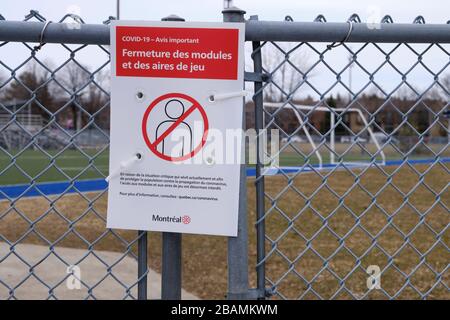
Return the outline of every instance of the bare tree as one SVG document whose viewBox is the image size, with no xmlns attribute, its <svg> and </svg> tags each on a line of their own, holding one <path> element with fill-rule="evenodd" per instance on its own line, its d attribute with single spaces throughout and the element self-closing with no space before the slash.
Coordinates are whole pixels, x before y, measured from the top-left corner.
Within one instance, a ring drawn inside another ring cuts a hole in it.
<svg viewBox="0 0 450 320">
<path fill-rule="evenodd" d="M 265 97 L 268 101 L 279 102 L 285 100 L 287 94 L 290 94 L 295 91 L 294 96 L 298 95 L 297 88 L 304 76 L 308 78 L 313 76 L 313 73 L 309 70 L 311 66 L 307 52 L 302 51 L 301 48 L 295 48 L 295 44 L 289 43 L 276 43 L 273 45 L 267 45 L 263 48 L 262 53 L 264 68 L 269 72 L 273 72 L 272 79 L 273 83 L 268 86 L 265 91 L 266 96 Z"/>
<path fill-rule="evenodd" d="M 54 100 L 51 94 L 48 82 L 49 72 L 44 68 L 38 67 L 37 63 L 30 63 L 27 68 L 18 75 L 16 79 L 11 81 L 4 91 L 2 97 L 4 104 L 19 104 L 21 108 L 25 103 L 30 113 L 37 113 L 48 117 L 47 111 L 54 112 Z"/>
<path fill-rule="evenodd" d="M 426 94 L 426 98 L 428 99 L 435 100 L 440 100 L 447 101 L 450 94 L 450 74 L 446 74 L 439 82 L 434 83 L 432 88 L 428 90 Z"/>
<path fill-rule="evenodd" d="M 104 127 L 109 127 L 109 110 L 104 107 L 108 104 L 109 98 L 108 94 L 110 91 L 110 69 L 103 69 L 96 73 L 93 81 L 89 83 L 88 89 L 85 95 L 83 95 L 83 105 L 86 111 L 91 115 L 95 114 L 99 111 L 101 111 L 96 117 L 95 121 L 99 124 Z"/>
<path fill-rule="evenodd" d="M 443 78 L 442 83 L 445 88 L 447 92 L 448 93 L 444 93 L 444 98 L 445 100 L 449 98 L 448 97 L 450 93 L 450 73 Z"/>
<path fill-rule="evenodd" d="M 3 97 L 5 93 L 4 87 L 5 88 L 7 84 L 5 83 L 6 79 L 6 77 L 1 71 L 0 73 L 0 101 L 4 100 L 3 99 Z"/>
<path fill-rule="evenodd" d="M 90 81 L 90 74 L 87 67 L 80 65 L 75 62 L 71 61 L 58 72 L 56 73 L 55 78 L 58 84 L 55 89 L 61 97 L 68 96 L 70 97 L 70 107 L 72 115 L 73 128 L 77 131 L 81 130 L 82 126 L 82 118 L 83 96 L 87 94 Z"/>
</svg>

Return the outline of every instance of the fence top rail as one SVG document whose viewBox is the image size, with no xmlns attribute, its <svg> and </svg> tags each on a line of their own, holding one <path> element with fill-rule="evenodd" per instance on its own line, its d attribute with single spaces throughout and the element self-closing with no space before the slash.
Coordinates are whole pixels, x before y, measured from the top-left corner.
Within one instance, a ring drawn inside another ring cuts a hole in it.
<svg viewBox="0 0 450 320">
<path fill-rule="evenodd" d="M 386 23 L 373 24 L 361 23 L 351 23 L 319 22 L 301 22 L 279 21 L 256 21 L 250 20 L 246 22 L 246 41 L 278 41 L 301 42 L 342 42 L 345 38 L 345 42 L 367 42 L 390 43 L 450 43 L 450 24 L 420 24 Z"/>
<path fill-rule="evenodd" d="M 414 24 L 392 23 L 369 24 L 365 23 L 352 23 L 351 32 L 349 23 L 319 22 L 266 21 L 246 20 L 246 41 L 278 41 L 301 42 L 342 42 L 345 38 L 347 42 L 409 43 L 450 43 L 450 24 Z M 83 24 L 77 25 L 65 23 L 51 23 L 46 26 L 43 41 L 47 43 L 88 44 L 108 45 L 110 41 L 109 25 L 99 24 Z M 40 42 L 41 35 L 45 22 L 14 21 L 2 21 L 0 23 L 0 41 L 23 42 Z"/>
</svg>

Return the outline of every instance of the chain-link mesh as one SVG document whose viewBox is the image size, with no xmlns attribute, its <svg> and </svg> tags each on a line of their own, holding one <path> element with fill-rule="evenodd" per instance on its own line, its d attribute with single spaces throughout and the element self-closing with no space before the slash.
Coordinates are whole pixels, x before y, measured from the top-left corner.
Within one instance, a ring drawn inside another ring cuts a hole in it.
<svg viewBox="0 0 450 320">
<path fill-rule="evenodd" d="M 5 299 L 35 298 L 39 299 L 72 298 L 83 299 L 114 298 L 137 299 L 138 275 L 136 262 L 131 262 L 132 277 L 122 270 L 130 269 L 130 257 L 137 260 L 137 244 L 140 238 L 134 233 L 106 229 L 105 207 L 107 192 L 106 184 L 94 193 L 86 193 L 78 182 L 86 179 L 102 181 L 107 176 L 109 145 L 109 48 L 101 45 L 40 44 L 34 46 L 28 43 L 4 42 L 0 44 L 0 186 L 0 271 L 0 298 Z M 85 22 L 76 15 L 68 14 L 58 21 L 68 23 L 69 28 L 77 28 Z M 32 11 L 25 17 L 25 21 L 47 21 L 38 11 Z M 66 181 L 57 192 L 48 192 L 51 181 Z M 16 194 L 11 194 L 5 185 L 18 185 L 25 186 Z M 23 242 L 42 246 L 22 246 Z M 71 247 L 81 249 L 71 251 L 62 247 Z M 114 250 L 116 254 L 106 253 L 102 250 Z M 78 279 L 81 285 L 73 290 Z"/>
<path fill-rule="evenodd" d="M 249 201 L 256 201 L 257 228 L 264 231 L 262 245 L 265 252 L 257 265 L 258 275 L 263 274 L 263 283 L 276 298 L 449 298 L 449 193 L 448 186 L 450 153 L 448 148 L 449 56 L 449 44 L 367 43 L 323 44 L 318 35 L 317 42 L 286 43 L 271 42 L 253 43 L 251 54 L 256 70 L 258 58 L 262 58 L 262 72 L 269 81 L 257 85 L 251 117 L 247 117 L 247 126 L 281 130 L 280 150 L 268 155 L 280 163 L 256 178 L 256 199 L 250 194 Z M 146 272 L 138 278 L 137 264 L 131 278 L 123 271 L 130 266 L 129 257 L 137 259 L 137 244 L 147 234 L 105 229 L 107 185 L 100 183 L 107 175 L 109 138 L 109 49 L 102 45 L 37 44 L 2 42 L 0 49 L 0 298 L 137 298 L 138 282 L 146 286 Z M 81 268 L 81 290 L 67 291 L 71 276 L 78 277 L 73 265 Z M 87 193 L 80 181 L 96 181 L 100 186 L 95 193 Z M 74 15 L 67 15 L 60 19 L 75 28 L 84 21 Z M 46 22 L 45 17 L 32 10 L 24 20 Z M 56 192 L 48 192 L 49 182 L 59 182 Z M 392 23 L 392 17 L 385 16 L 382 23 Z M 351 16 L 352 23 L 360 23 L 358 16 Z M 325 17 L 319 16 L 316 23 L 325 22 Z M 425 23 L 420 16 L 414 23 Z"/>
<path fill-rule="evenodd" d="M 256 178 L 256 184 L 264 182 L 264 192 L 255 196 L 264 198 L 264 207 L 259 209 L 256 227 L 265 229 L 265 254 L 256 266 L 260 276 L 265 265 L 265 284 L 274 296 L 282 299 L 379 298 L 449 298 L 449 221 L 449 127 L 448 112 L 450 88 L 449 45 L 436 43 L 415 44 L 401 43 L 323 43 L 318 36 L 317 42 L 299 43 L 255 42 L 251 53 L 255 63 L 262 57 L 262 70 L 270 79 L 255 91 L 254 102 L 262 118 L 264 129 L 278 129 L 282 138 L 279 151 L 268 155 L 278 162 L 276 169 L 272 168 Z M 361 22 L 356 15 L 349 19 L 354 23 Z M 383 24 L 392 22 L 391 17 L 384 17 Z M 416 19 L 413 23 L 424 23 L 423 19 Z M 264 98 L 262 103 L 257 102 L 260 95 Z M 324 17 L 319 17 L 317 23 L 323 22 Z"/>
</svg>

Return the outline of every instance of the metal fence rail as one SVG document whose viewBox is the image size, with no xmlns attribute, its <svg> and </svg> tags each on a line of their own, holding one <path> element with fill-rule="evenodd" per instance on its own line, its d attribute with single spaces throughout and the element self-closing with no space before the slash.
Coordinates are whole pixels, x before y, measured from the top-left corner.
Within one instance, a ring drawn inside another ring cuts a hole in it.
<svg viewBox="0 0 450 320">
<path fill-rule="evenodd" d="M 344 23 L 329 23 L 320 15 L 314 22 L 274 21 L 259 21 L 256 15 L 245 21 L 243 10 L 231 8 L 224 11 L 224 21 L 245 22 L 248 45 L 246 83 L 256 93 L 248 104 L 246 124 L 258 130 L 256 177 L 252 180 L 255 196 L 241 203 L 241 213 L 248 213 L 256 228 L 255 243 L 247 227 L 245 214 L 240 215 L 239 238 L 230 238 L 228 244 L 228 298 L 311 298 L 449 298 L 449 139 L 448 119 L 444 117 L 450 101 L 450 23 L 426 24 L 421 16 L 411 24 L 396 24 L 389 15 L 382 18 L 380 24 L 366 25 L 355 14 Z M 95 194 L 86 194 L 76 189 L 75 182 L 88 178 L 105 179 L 109 136 L 109 19 L 103 24 L 85 24 L 79 16 L 69 15 L 51 23 L 36 11 L 31 11 L 24 21 L 8 21 L 0 16 L 0 184 L 28 183 L 29 189 L 14 199 L 2 192 L 0 206 L 0 268 L 11 260 L 18 260 L 26 271 L 17 284 L 0 275 L 0 298 L 20 299 L 27 281 L 38 281 L 46 298 L 61 298 L 59 289 L 75 274 L 72 267 L 92 259 L 101 266 L 101 275 L 89 283 L 81 280 L 83 298 L 147 299 L 147 232 L 130 233 L 95 227 L 106 223 L 101 200 L 106 197 L 107 189 Z M 277 175 L 269 174 L 263 163 L 262 135 L 270 129 L 277 129 L 281 134 L 281 150 L 265 155 L 280 162 L 270 168 Z M 70 271 L 52 283 L 38 267 L 53 258 Z M 37 188 L 38 183 L 49 181 L 70 181 L 68 189 L 58 196 L 47 196 Z M 21 254 L 21 243 L 35 243 L 48 247 L 48 252 L 35 262 Z M 129 255 L 137 260 L 135 280 L 125 281 L 118 274 L 121 264 Z M 66 246 L 82 248 L 84 253 L 75 261 L 69 261 L 58 249 Z M 248 272 L 248 241 L 256 246 L 256 275 Z M 28 111 L 44 119 L 41 126 L 31 128 L 24 123 Z M 24 196 L 31 188 L 42 194 L 31 207 L 27 205 Z M 117 289 L 105 296 L 99 294 L 101 287 L 109 280 Z M 64 207 L 61 200 L 75 191 L 74 208 Z M 105 258 L 98 252 L 112 247 L 119 255 Z M 177 254 L 181 256 L 181 238 L 172 238 Z M 162 290 L 177 295 L 182 288 L 178 280 L 175 287 Z M 43 59 L 45 50 L 55 53 L 55 62 Z M 248 290 L 249 278 L 255 280 L 257 290 Z M 181 265 L 180 260 L 174 276 L 180 277 Z M 246 199 L 245 190 L 241 190 L 241 199 Z M 362 120 L 352 114 L 364 115 Z"/>
<path fill-rule="evenodd" d="M 327 22 L 319 16 L 314 22 L 272 21 L 244 20 L 242 16 L 234 20 L 246 23 L 246 41 L 286 41 L 305 42 L 312 41 L 339 42 L 346 38 L 349 28 L 348 23 L 337 22 Z M 384 17 L 378 26 L 368 26 L 356 18 L 352 31 L 345 42 L 375 42 L 444 43 L 450 43 L 450 24 L 425 24 L 423 20 L 418 17 L 413 24 L 393 23 L 389 16 Z M 109 45 L 109 29 L 108 25 L 82 24 L 75 29 L 72 24 L 64 23 L 67 18 L 61 21 L 50 23 L 46 28 L 43 40 L 47 43 L 92 44 Z M 45 23 L 43 20 L 39 22 L 5 21 L 0 20 L 0 38 L 5 41 L 40 42 L 42 30 Z M 231 9 L 226 14 L 234 14 Z"/>
</svg>

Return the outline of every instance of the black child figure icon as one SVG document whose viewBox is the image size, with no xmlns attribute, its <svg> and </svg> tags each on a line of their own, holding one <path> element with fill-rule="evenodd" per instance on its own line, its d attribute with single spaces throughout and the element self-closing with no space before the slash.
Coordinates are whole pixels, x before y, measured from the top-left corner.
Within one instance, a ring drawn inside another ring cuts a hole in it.
<svg viewBox="0 0 450 320">
<path fill-rule="evenodd" d="M 157 146 L 157 150 L 164 155 L 172 157 L 180 157 L 189 154 L 192 150 L 192 129 L 185 121 L 181 121 L 174 130 L 161 141 Z M 170 99 L 165 105 L 165 113 L 168 119 L 161 122 L 156 128 L 155 141 L 185 113 L 185 108 L 182 102 L 177 99 Z M 172 135 L 176 139 L 171 139 Z"/>
</svg>

